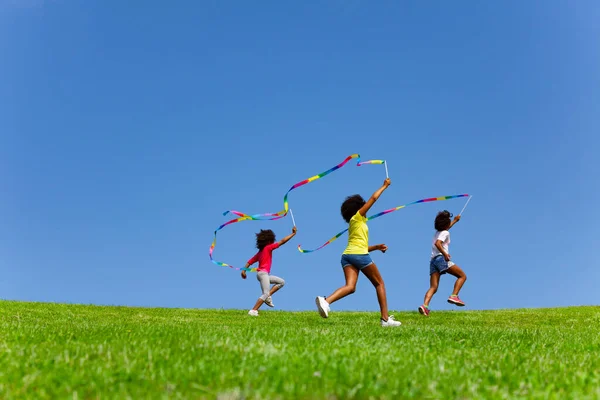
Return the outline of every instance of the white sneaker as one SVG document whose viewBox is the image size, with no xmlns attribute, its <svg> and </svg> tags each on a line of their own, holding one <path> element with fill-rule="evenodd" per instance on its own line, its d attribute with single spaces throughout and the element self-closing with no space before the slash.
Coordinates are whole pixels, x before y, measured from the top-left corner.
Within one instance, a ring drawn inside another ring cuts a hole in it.
<svg viewBox="0 0 600 400">
<path fill-rule="evenodd" d="M 274 302 L 273 304 L 272 299 L 270 295 L 264 302 L 267 306 L 272 307 L 274 307 Z"/>
<path fill-rule="evenodd" d="M 322 317 L 324 318 L 328 318 L 328 314 L 330 310 L 330 307 L 324 297 L 318 296 L 317 296 L 315 301 L 319 312 Z"/>
<path fill-rule="evenodd" d="M 395 320 L 393 315 L 389 315 L 387 322 L 382 319 L 381 320 L 381 325 L 382 327 L 399 326 L 401 325 L 401 322 Z"/>
<path fill-rule="evenodd" d="M 248 315 L 256 317 L 259 315 L 257 310 L 249 310 Z"/>
</svg>

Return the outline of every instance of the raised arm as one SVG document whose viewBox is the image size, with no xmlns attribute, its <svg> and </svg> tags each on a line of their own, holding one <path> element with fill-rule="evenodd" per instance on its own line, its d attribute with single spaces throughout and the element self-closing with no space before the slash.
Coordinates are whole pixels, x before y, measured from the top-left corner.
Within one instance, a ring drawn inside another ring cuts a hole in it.
<svg viewBox="0 0 600 400">
<path fill-rule="evenodd" d="M 386 178 L 382 186 L 376 191 L 373 194 L 369 199 L 361 208 L 358 212 L 364 217 L 373 205 L 379 198 L 384 191 L 391 185 L 391 180 L 388 178 Z"/>
<path fill-rule="evenodd" d="M 297 234 L 297 228 L 293 226 L 292 233 L 288 235 L 279 241 L 279 246 L 280 246 L 286 243 Z"/>
<path fill-rule="evenodd" d="M 458 215 L 456 216 L 455 216 L 448 229 L 448 230 L 454 226 L 459 220 L 460 222 L 461 217 L 462 216 Z"/>
</svg>

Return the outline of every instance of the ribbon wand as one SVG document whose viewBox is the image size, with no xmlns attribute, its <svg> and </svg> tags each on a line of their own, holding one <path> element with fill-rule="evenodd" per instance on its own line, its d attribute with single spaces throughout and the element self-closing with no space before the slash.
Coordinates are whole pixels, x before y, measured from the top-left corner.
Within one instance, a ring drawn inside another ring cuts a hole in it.
<svg viewBox="0 0 600 400">
<path fill-rule="evenodd" d="M 384 161 L 384 163 L 386 174 L 386 178 L 389 178 L 388 170 L 387 161 L 388 160 Z"/>
<path fill-rule="evenodd" d="M 294 228 L 295 226 L 296 228 L 296 225 L 292 210 L 293 209 L 290 209 L 290 213 L 292 220 Z"/>
<path fill-rule="evenodd" d="M 469 197 L 463 208 L 459 214 L 459 216 L 462 216 L 462 214 L 466 208 L 468 204 L 472 197 L 473 196 L 469 196 Z"/>
</svg>

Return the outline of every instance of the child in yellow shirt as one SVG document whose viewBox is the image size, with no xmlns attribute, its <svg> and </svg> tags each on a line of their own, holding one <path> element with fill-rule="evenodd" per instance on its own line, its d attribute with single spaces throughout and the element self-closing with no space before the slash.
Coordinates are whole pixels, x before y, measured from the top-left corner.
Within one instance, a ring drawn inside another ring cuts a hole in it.
<svg viewBox="0 0 600 400">
<path fill-rule="evenodd" d="M 388 315 L 386 292 L 384 282 L 377 267 L 369 255 L 370 251 L 379 250 L 385 253 L 388 247 L 384 244 L 369 246 L 368 241 L 368 230 L 366 214 L 381 195 L 391 184 L 391 181 L 388 177 L 379 189 L 366 202 L 359 194 L 347 197 L 341 207 L 341 212 L 344 219 L 349 224 L 348 235 L 348 244 L 341 258 L 341 264 L 344 272 L 346 284 L 335 291 L 329 296 L 325 297 L 317 296 L 316 303 L 319 313 L 323 318 L 327 318 L 330 310 L 330 304 L 355 292 L 359 272 L 364 273 L 375 287 L 381 312 L 381 326 L 401 326 L 400 322 L 395 320 L 393 316 Z"/>
</svg>

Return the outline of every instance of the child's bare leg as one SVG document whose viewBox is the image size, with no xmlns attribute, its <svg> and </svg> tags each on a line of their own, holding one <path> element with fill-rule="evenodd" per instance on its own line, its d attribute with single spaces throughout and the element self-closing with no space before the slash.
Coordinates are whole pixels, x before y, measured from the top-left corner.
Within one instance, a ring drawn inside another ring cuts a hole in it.
<svg viewBox="0 0 600 400">
<path fill-rule="evenodd" d="M 433 296 L 437 291 L 439 284 L 440 278 L 440 274 L 439 272 L 435 272 L 430 275 L 430 287 L 426 293 L 424 299 L 424 305 L 429 306 L 429 304 Z"/>
<path fill-rule="evenodd" d="M 350 265 L 343 268 L 346 284 L 335 291 L 329 296 L 325 298 L 325 301 L 330 304 L 346 296 L 355 292 L 358 275 L 359 270 Z"/>
<path fill-rule="evenodd" d="M 264 300 L 260 298 L 259 298 L 255 304 L 252 310 L 258 311 L 258 310 L 262 305 L 264 302 Z"/>
<path fill-rule="evenodd" d="M 451 266 L 453 267 L 448 268 L 447 272 L 452 275 L 456 277 L 457 277 L 457 279 L 454 286 L 453 295 L 458 295 L 462 287 L 466 281 L 467 277 L 465 273 L 459 266 L 455 265 Z"/>
<path fill-rule="evenodd" d="M 362 271 L 372 283 L 376 290 L 378 300 L 380 308 L 381 314 L 381 318 L 385 321 L 387 321 L 389 316 L 388 311 L 387 300 L 385 286 L 383 279 L 376 265 L 374 263 L 362 269 Z"/>
</svg>

